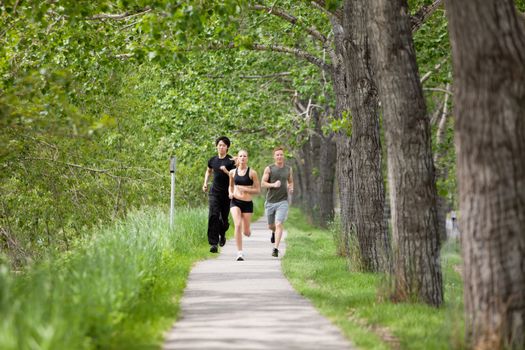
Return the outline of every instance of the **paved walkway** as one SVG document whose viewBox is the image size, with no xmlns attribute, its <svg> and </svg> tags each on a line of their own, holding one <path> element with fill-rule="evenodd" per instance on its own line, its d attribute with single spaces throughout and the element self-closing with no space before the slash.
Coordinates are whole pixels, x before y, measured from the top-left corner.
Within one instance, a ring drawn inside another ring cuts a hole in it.
<svg viewBox="0 0 525 350">
<path fill-rule="evenodd" d="M 269 240 L 270 235 L 263 218 L 252 224 L 252 236 L 243 240 L 245 261 L 235 262 L 236 254 L 235 242 L 231 240 L 223 247 L 218 258 L 199 262 L 191 271 L 186 289 L 181 302 L 181 318 L 166 336 L 163 349 L 286 349 L 352 349 L 351 344 L 341 334 L 339 330 L 317 312 L 313 306 L 293 289 L 282 273 L 280 259 L 271 256 L 272 245 Z M 285 242 L 281 242 L 281 257 L 285 250 Z"/>
</svg>

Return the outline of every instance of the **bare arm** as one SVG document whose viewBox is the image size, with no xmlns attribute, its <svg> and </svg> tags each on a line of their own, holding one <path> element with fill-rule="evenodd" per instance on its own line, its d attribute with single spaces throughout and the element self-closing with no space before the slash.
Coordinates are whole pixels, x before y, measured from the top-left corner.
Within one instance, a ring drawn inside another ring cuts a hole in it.
<svg viewBox="0 0 525 350">
<path fill-rule="evenodd" d="M 266 167 L 264 170 L 264 172 L 261 181 L 261 187 L 264 188 L 274 188 L 279 187 L 274 183 L 269 183 L 270 169 L 270 167 Z"/>
<path fill-rule="evenodd" d="M 208 167 L 205 173 L 204 179 L 204 183 L 202 188 L 203 192 L 207 192 L 208 188 L 208 183 L 210 175 L 211 175 L 212 169 Z"/>
<path fill-rule="evenodd" d="M 228 191 L 230 200 L 231 199 L 233 199 L 234 185 L 234 171 L 236 170 L 231 170 L 229 173 L 229 184 Z"/>
</svg>

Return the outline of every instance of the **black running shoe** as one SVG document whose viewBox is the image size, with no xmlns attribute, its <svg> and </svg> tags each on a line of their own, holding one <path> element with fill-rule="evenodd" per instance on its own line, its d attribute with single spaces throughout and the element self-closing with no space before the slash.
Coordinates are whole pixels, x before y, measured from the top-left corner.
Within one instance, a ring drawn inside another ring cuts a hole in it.
<svg viewBox="0 0 525 350">
<path fill-rule="evenodd" d="M 274 248 L 272 254 L 273 257 L 278 257 L 279 251 L 277 248 Z"/>
<path fill-rule="evenodd" d="M 239 254 L 237 257 L 236 261 L 244 261 L 244 258 L 242 254 Z"/>
<path fill-rule="evenodd" d="M 275 243 L 275 232 L 272 232 L 271 235 L 271 240 L 270 238 L 271 243 Z"/>
<path fill-rule="evenodd" d="M 213 253 L 218 253 L 218 249 L 217 245 L 212 245 L 210 248 L 210 252 Z"/>
<path fill-rule="evenodd" d="M 222 247 L 224 246 L 226 242 L 226 239 L 225 234 L 224 236 L 220 236 L 219 246 L 220 245 Z"/>
</svg>

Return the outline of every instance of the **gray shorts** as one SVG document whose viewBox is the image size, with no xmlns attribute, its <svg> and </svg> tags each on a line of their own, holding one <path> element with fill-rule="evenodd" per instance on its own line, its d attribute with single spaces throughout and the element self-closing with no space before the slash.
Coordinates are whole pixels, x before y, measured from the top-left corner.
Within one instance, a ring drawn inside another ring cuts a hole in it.
<svg viewBox="0 0 525 350">
<path fill-rule="evenodd" d="M 287 217 L 289 205 L 288 206 L 288 201 L 284 200 L 286 201 L 282 201 L 274 203 L 265 202 L 265 210 L 267 218 L 268 224 L 271 225 L 277 223 L 275 222 L 283 224 Z"/>
</svg>

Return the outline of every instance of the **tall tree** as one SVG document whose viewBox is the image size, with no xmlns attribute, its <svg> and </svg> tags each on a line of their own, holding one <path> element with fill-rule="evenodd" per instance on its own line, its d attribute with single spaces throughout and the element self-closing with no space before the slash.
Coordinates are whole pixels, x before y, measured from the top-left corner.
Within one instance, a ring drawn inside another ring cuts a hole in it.
<svg viewBox="0 0 525 350">
<path fill-rule="evenodd" d="M 458 177 L 460 197 L 462 247 L 464 262 L 464 287 L 467 341 L 472 349 L 523 349 L 525 345 L 525 105 L 525 23 L 516 12 L 513 0 L 465 0 L 459 1 L 447 0 L 446 4 L 453 58 L 455 92 L 456 146 L 458 157 Z"/>
<path fill-rule="evenodd" d="M 378 103 L 375 86 L 372 79 L 363 6 L 354 6 L 354 1 L 345 1 L 346 11 L 340 9 L 328 10 L 324 1 L 308 2 L 312 12 L 320 11 L 328 16 L 333 34 L 333 41 L 314 27 L 301 22 L 298 18 L 278 7 L 258 5 L 254 6 L 257 10 L 261 10 L 295 25 L 302 26 L 305 32 L 317 41 L 331 61 L 327 62 L 314 54 L 295 48 L 286 49 L 281 45 L 255 45 L 256 48 L 275 51 L 291 53 L 319 66 L 331 77 L 335 98 L 335 118 L 342 121 L 336 137 L 337 151 L 337 175 L 339 187 L 343 235 L 356 235 L 361 257 L 361 264 L 367 271 L 382 271 L 388 266 L 389 243 L 383 215 L 384 209 L 384 192 L 381 168 L 381 151 L 379 139 L 379 118 L 377 110 Z"/>
<path fill-rule="evenodd" d="M 366 30 L 366 11 L 362 2 L 349 0 L 337 2 L 320 1 L 304 1 L 309 4 L 297 17 L 283 9 L 273 5 L 263 5 L 261 0 L 253 7 L 291 24 L 297 29 L 293 31 L 287 28 L 287 32 L 302 32 L 309 35 L 317 44 L 317 48 L 300 49 L 305 40 L 295 40 L 292 48 L 274 43 L 284 37 L 269 36 L 275 40 L 263 45 L 255 44 L 254 49 L 289 53 L 318 66 L 331 78 L 335 99 L 335 117 L 339 119 L 341 127 L 337 133 L 337 175 L 339 187 L 342 231 L 344 235 L 354 235 L 359 245 L 363 268 L 370 271 L 384 270 L 389 261 L 389 242 L 384 217 L 384 190 L 381 169 L 381 159 L 377 90 L 373 79 L 370 58 L 369 40 Z M 432 13 L 442 0 L 437 0 L 431 5 L 422 7 L 412 19 L 413 30 L 417 30 Z M 324 13 L 330 21 L 332 35 L 324 35 L 316 27 L 320 26 L 318 13 Z M 328 61 L 320 57 L 319 49 L 326 53 Z M 317 21 L 307 21 L 313 12 Z M 297 11 L 301 7 L 294 4 L 293 10 Z"/>
<path fill-rule="evenodd" d="M 255 19 L 265 16 L 269 18 L 254 31 L 248 31 L 244 34 L 253 38 L 252 49 L 262 51 L 273 51 L 293 55 L 299 59 L 306 61 L 320 68 L 322 74 L 316 74 L 322 84 L 322 90 L 326 92 L 327 81 L 334 76 L 331 62 L 324 59 L 323 55 L 333 58 L 332 42 L 325 33 L 329 31 L 328 21 L 323 22 L 324 15 L 319 16 L 319 11 L 326 12 L 323 8 L 311 8 L 311 3 L 307 6 L 296 6 L 286 2 L 280 5 L 288 5 L 295 12 L 283 7 L 272 5 L 266 5 L 264 1 L 255 1 L 249 8 Z M 310 214 L 316 223 L 325 226 L 333 219 L 334 210 L 333 189 L 335 181 L 335 168 L 336 152 L 333 133 L 327 133 L 323 132 L 330 120 L 329 115 L 321 113 L 317 108 L 311 110 L 310 105 L 307 101 L 311 99 L 317 103 L 319 96 L 325 100 L 331 99 L 328 93 L 309 91 L 308 95 L 303 94 L 294 100 L 294 106 L 300 115 L 312 116 L 312 126 L 303 138 L 301 149 L 296 153 L 300 157 L 297 161 L 298 170 L 306 173 L 296 174 L 305 190 L 310 188 L 309 193 L 301 193 L 300 201 L 311 208 L 306 208 L 306 212 Z M 311 84 L 310 82 L 300 81 L 303 86 Z M 296 85 L 296 89 L 305 89 Z"/>
<path fill-rule="evenodd" d="M 394 287 L 393 298 L 397 300 L 409 300 L 414 298 L 435 306 L 441 305 L 443 301 L 443 286 L 439 252 L 440 246 L 437 213 L 437 196 L 429 126 L 424 98 L 418 72 L 406 0 L 374 0 L 367 3 L 369 7 L 372 56 L 375 62 L 377 80 L 383 111 L 387 150 L 388 176 L 390 191 L 391 215 L 394 256 Z"/>
<path fill-rule="evenodd" d="M 344 63 L 347 76 L 347 84 L 349 104 L 352 121 L 351 152 L 352 181 L 354 190 L 353 195 L 355 231 L 360 248 L 362 264 L 369 271 L 387 271 L 390 266 L 390 243 L 384 218 L 385 191 L 383 183 L 380 136 L 379 129 L 379 107 L 376 84 L 374 78 L 370 50 L 369 37 L 367 29 L 367 9 L 363 1 L 346 0 L 344 4 L 343 26 L 345 39 L 343 43 Z"/>
<path fill-rule="evenodd" d="M 294 200 L 299 203 L 304 212 L 310 217 L 317 226 L 325 227 L 334 219 L 334 187 L 335 181 L 336 147 L 334 140 L 334 133 L 323 130 L 327 123 L 326 119 L 329 119 L 331 108 L 313 104 L 311 98 L 307 101 L 301 101 L 298 96 L 294 100 L 295 109 L 299 117 L 307 121 L 310 125 L 309 130 L 298 135 L 300 145 L 294 152 L 296 170 L 294 174 L 297 180 L 298 196 L 294 196 Z"/>
<path fill-rule="evenodd" d="M 153 46 L 146 56 L 142 45 L 131 45 L 136 39 L 146 43 L 155 32 L 150 26 L 151 17 L 166 17 L 161 8 L 132 10 L 112 8 L 113 14 L 102 13 L 110 9 L 52 2 L 23 1 L 13 7 L 0 3 L 0 123 L 0 253 L 8 256 L 14 265 L 21 266 L 29 259 L 38 259 L 46 249 L 67 249 L 82 232 L 95 223 L 104 223 L 126 212 L 129 207 L 163 204 L 167 188 L 163 175 L 167 157 L 177 154 L 177 204 L 200 205 L 204 196 L 197 196 L 205 153 L 213 151 L 212 141 L 218 133 L 231 132 L 235 143 L 249 149 L 268 148 L 263 134 L 293 129 L 286 122 L 290 98 L 275 94 L 275 84 L 256 84 L 248 68 L 236 71 L 229 66 L 235 53 L 235 63 L 244 66 L 255 61 L 243 52 L 185 54 L 185 60 L 160 60 Z M 228 81 L 210 78 L 225 72 L 233 72 Z M 154 32 L 143 33 L 148 27 Z"/>
</svg>

